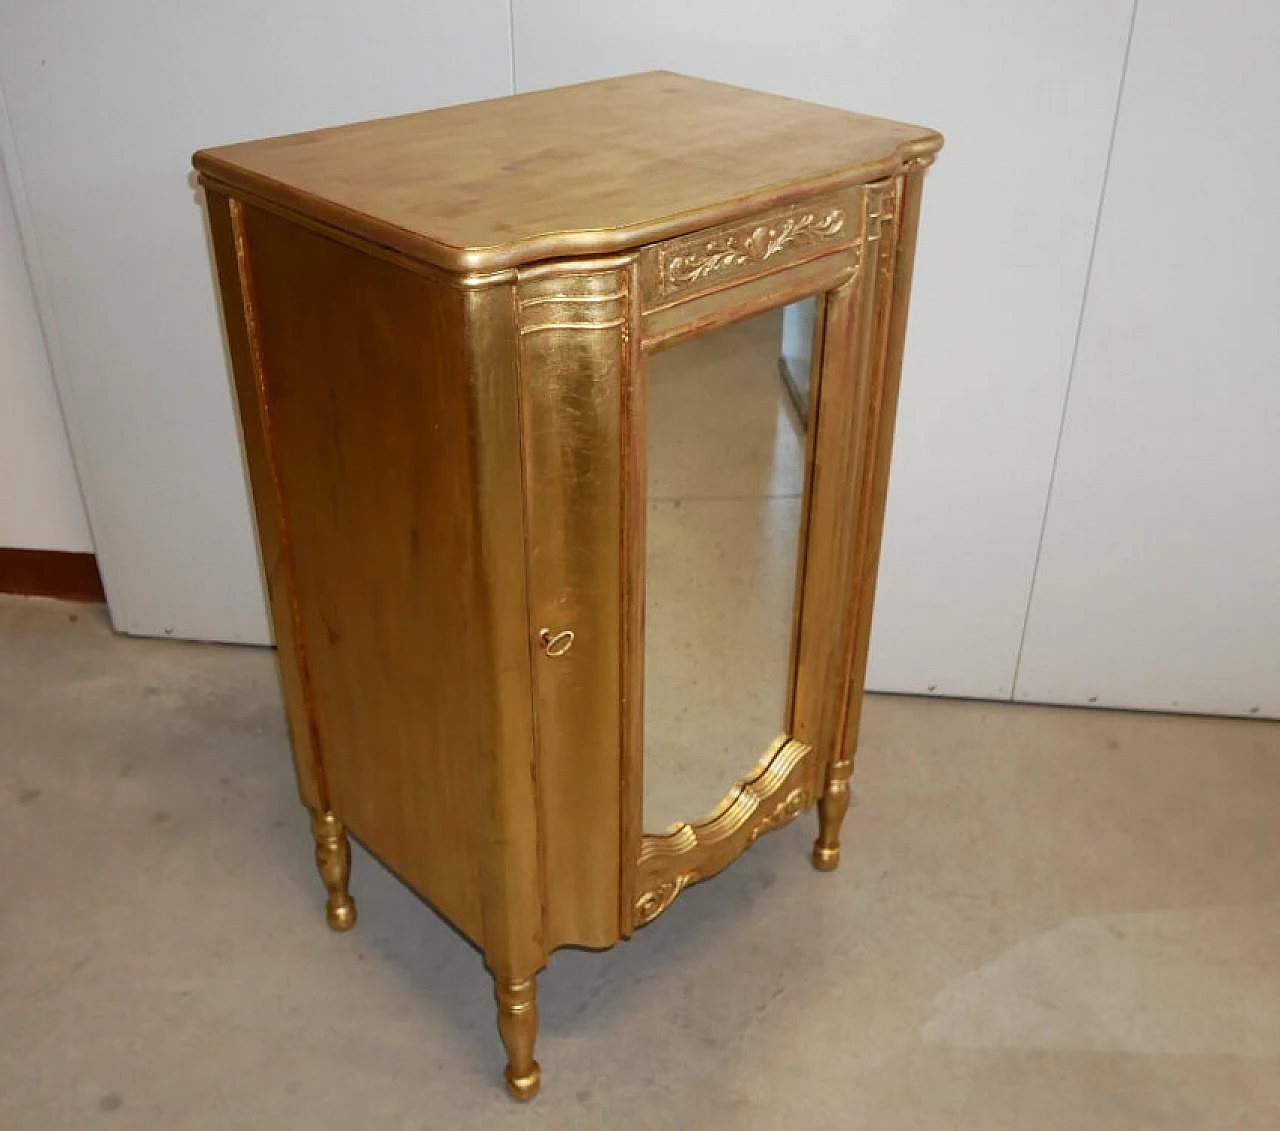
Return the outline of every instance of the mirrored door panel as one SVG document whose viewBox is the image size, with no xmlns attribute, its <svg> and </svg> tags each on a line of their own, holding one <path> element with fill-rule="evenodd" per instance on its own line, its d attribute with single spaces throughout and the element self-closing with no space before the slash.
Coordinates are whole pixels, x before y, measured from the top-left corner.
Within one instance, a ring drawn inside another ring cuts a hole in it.
<svg viewBox="0 0 1280 1131">
<path fill-rule="evenodd" d="M 780 369 L 782 311 L 773 311 L 652 355 L 648 370 L 648 420 L 644 829 L 659 833 L 677 821 L 695 821 L 709 814 L 785 730 L 805 471 L 806 430 Z"/>
</svg>

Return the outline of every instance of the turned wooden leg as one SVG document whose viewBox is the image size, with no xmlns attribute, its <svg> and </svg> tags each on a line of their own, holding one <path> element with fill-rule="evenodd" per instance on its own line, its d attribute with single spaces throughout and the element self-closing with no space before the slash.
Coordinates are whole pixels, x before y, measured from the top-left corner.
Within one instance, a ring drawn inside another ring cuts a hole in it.
<svg viewBox="0 0 1280 1131">
<path fill-rule="evenodd" d="M 850 804 L 850 781 L 853 765 L 851 761 L 837 761 L 828 768 L 824 791 L 818 802 L 819 834 L 813 848 L 812 859 L 813 864 L 819 871 L 833 871 L 840 862 L 841 848 L 839 837 L 841 826 Z"/>
<path fill-rule="evenodd" d="M 315 853 L 316 865 L 327 891 L 326 917 L 329 927 L 336 931 L 346 931 L 356 923 L 356 906 L 348 891 L 351 864 L 351 854 L 349 840 L 342 823 L 331 813 L 312 812 L 312 829 L 316 846 Z"/>
<path fill-rule="evenodd" d="M 507 979 L 495 976 L 496 996 L 499 1008 L 498 1025 L 508 1058 L 505 1074 L 508 1091 L 517 1100 L 530 1100 L 539 1093 L 541 1079 L 540 1066 L 533 1056 L 538 1026 L 538 1013 L 536 1001 L 536 979 L 532 977 L 524 979 Z"/>
</svg>

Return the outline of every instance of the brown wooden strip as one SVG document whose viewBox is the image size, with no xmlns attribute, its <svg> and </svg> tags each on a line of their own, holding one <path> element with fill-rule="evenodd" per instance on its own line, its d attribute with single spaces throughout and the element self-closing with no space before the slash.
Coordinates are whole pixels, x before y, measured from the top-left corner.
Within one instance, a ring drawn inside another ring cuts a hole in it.
<svg viewBox="0 0 1280 1131">
<path fill-rule="evenodd" d="M 0 548 L 0 593 L 20 595 L 49 597 L 82 602 L 105 602 L 105 594 L 94 553 L 17 548 Z"/>
</svg>

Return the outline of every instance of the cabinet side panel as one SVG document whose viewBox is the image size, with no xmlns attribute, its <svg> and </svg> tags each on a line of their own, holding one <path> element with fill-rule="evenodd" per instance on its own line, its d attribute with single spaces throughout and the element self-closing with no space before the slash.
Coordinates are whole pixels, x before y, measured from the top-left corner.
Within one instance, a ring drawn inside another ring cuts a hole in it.
<svg viewBox="0 0 1280 1131">
<path fill-rule="evenodd" d="M 487 807 L 487 691 L 479 677 L 478 562 L 463 301 L 460 292 L 253 208 L 244 208 L 244 229 L 253 271 L 263 385 L 270 415 L 282 506 L 295 559 L 296 598 L 332 810 L 369 849 L 475 942 L 482 939 L 483 832 Z"/>
<path fill-rule="evenodd" d="M 228 348 L 232 363 L 245 460 L 248 468 L 257 529 L 260 561 L 267 587 L 282 686 L 300 792 L 305 805 L 322 811 L 328 803 L 310 709 L 302 642 L 296 630 L 294 588 L 287 533 L 283 523 L 264 404 L 260 400 L 259 376 L 255 353 L 250 268 L 239 234 L 244 216 L 239 205 L 216 191 L 205 191 L 213 242 Z"/>
</svg>

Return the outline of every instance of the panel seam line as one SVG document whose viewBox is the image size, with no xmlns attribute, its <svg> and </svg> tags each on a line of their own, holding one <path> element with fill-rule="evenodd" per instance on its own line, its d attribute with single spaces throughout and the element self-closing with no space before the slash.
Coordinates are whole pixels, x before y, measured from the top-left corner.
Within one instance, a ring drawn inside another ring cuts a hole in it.
<svg viewBox="0 0 1280 1131">
<path fill-rule="evenodd" d="M 1128 72 L 1134 32 L 1140 0 L 1133 0 L 1107 148 L 1081 298 L 1078 312 L 1066 387 L 1064 391 L 1044 508 L 1016 656 L 1009 697 L 1010 701 L 1018 701 L 1022 665 L 1056 483 L 1068 410 L 1079 357 L 1080 344 L 1094 268 Z"/>
</svg>

